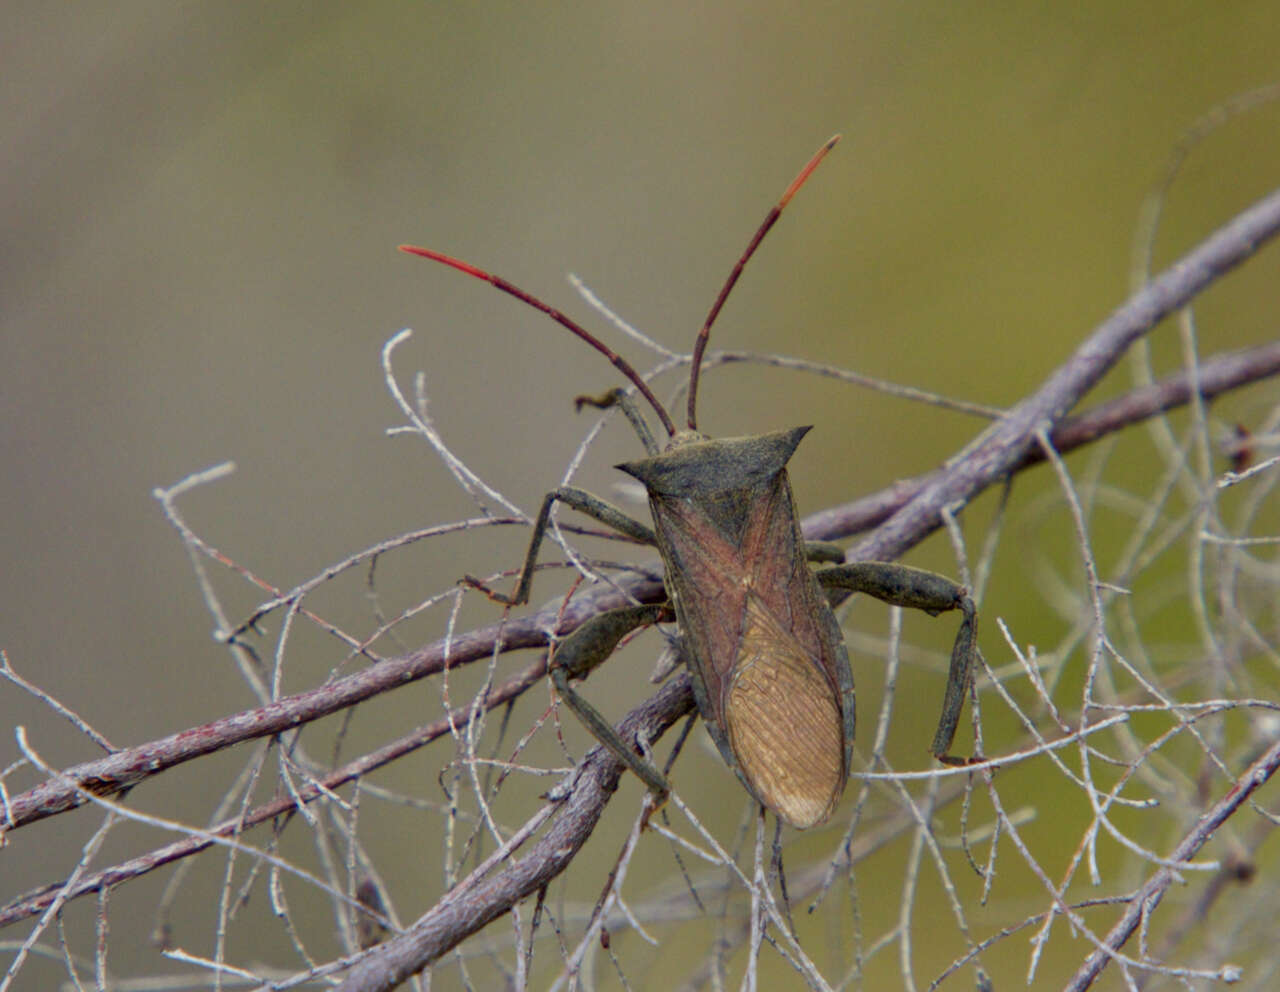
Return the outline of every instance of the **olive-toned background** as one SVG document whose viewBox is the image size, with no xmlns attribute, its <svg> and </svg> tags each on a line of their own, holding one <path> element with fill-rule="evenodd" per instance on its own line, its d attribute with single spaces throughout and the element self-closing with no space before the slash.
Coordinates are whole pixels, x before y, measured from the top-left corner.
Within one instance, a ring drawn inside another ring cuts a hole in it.
<svg viewBox="0 0 1280 992">
<path fill-rule="evenodd" d="M 0 642 L 15 667 L 84 715 L 116 745 L 133 744 L 252 705 L 204 611 L 184 550 L 149 493 L 196 470 L 234 459 L 237 473 L 182 500 L 192 526 L 229 555 L 284 588 L 374 541 L 475 512 L 420 442 L 383 435 L 400 420 L 381 382 L 380 347 L 402 326 L 415 332 L 397 354 L 403 383 L 424 369 L 437 427 L 475 470 L 529 510 L 557 480 L 584 427 L 569 398 L 615 382 L 608 365 L 546 321 L 478 283 L 393 250 L 403 240 L 427 244 L 492 268 L 601 328 L 564 278 L 575 271 L 617 312 L 670 347 L 685 348 L 748 234 L 801 164 L 835 130 L 846 135 L 753 262 L 717 328 L 718 345 L 787 352 L 996 405 L 1019 398 L 1127 293 L 1130 245 L 1140 206 L 1181 134 L 1217 103 L 1279 78 L 1280 22 L 1271 3 L 890 4 L 130 3 L 107 5 L 9 4 L 0 74 Z M 793 467 L 799 501 L 814 509 L 933 466 L 974 432 L 975 421 L 780 372 L 731 370 L 705 382 L 702 427 L 715 435 L 815 423 Z M 1265 105 L 1197 147 L 1171 197 L 1157 263 L 1170 259 L 1280 181 L 1280 108 Z M 1205 352 L 1274 339 L 1280 267 L 1273 249 L 1204 301 Z M 512 565 L 526 538 L 512 531 L 441 542 L 383 580 L 394 611 L 472 572 Z M 5 897 L 68 872 L 87 826 L 73 816 L 14 835 L 0 871 Z M 93 757 L 92 746 L 30 699 L 0 687 L 0 766 L 16 759 L 11 728 L 25 723 L 35 745 L 58 765 Z M 115 896 L 111 964 L 124 975 L 166 970 L 143 944 L 155 880 Z M 244 759 L 173 773 L 135 798 L 191 822 L 210 815 L 209 783 Z M 1009 557 L 988 594 L 988 606 L 1035 641 L 1035 598 Z M 433 820 L 400 817 L 406 883 L 439 884 Z M 331 642 L 306 633 L 292 652 L 286 692 L 317 683 L 343 655 Z M 369 744 L 412 727 L 436 692 L 419 688 L 384 706 Z M 608 492 L 610 463 L 636 450 L 621 429 L 594 455 L 582 481 Z M 323 601 L 335 621 L 370 629 L 358 583 Z M 738 810 L 737 784 L 711 762 L 708 783 Z M 194 922 L 179 933 L 184 946 L 209 951 L 210 928 Z M 912 560 L 955 567 L 938 540 Z M 163 840 L 138 834 L 108 846 L 117 855 Z M 228 582 L 231 603 L 245 610 L 264 597 Z M 440 612 L 414 630 L 424 641 L 444 630 Z M 1156 347 L 1166 369 L 1178 361 L 1170 334 Z M 412 917 L 431 900 L 406 893 L 401 910 Z M 467 620 L 494 616 L 472 603 Z"/>
</svg>

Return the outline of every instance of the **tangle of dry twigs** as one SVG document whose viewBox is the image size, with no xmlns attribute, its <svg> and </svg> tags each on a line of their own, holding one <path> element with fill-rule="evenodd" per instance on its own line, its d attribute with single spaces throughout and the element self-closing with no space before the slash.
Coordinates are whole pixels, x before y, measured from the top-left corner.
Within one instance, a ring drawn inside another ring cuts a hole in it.
<svg viewBox="0 0 1280 992">
<path fill-rule="evenodd" d="M 1068 988 L 1087 989 L 1108 966 L 1132 989 L 1158 981 L 1213 982 L 1241 977 L 1232 955 L 1260 936 L 1262 893 L 1242 896 L 1227 923 L 1206 924 L 1229 886 L 1248 883 L 1277 814 L 1258 795 L 1280 763 L 1276 694 L 1280 526 L 1273 494 L 1280 475 L 1280 406 L 1272 403 L 1249 432 L 1227 439 L 1229 470 L 1217 472 L 1207 405 L 1217 397 L 1280 374 L 1280 342 L 1206 358 L 1189 346 L 1186 368 L 1073 417 L 1067 414 L 1157 323 L 1178 314 L 1185 341 L 1195 342 L 1191 301 L 1280 232 L 1280 191 L 1256 203 L 1130 297 L 1041 385 L 936 471 L 806 519 L 811 540 L 856 539 L 849 559 L 894 559 L 940 527 L 949 530 L 963 563 L 970 559 L 954 514 L 983 491 L 1047 462 L 1057 493 L 1037 510 L 1076 530 L 1071 566 L 1045 566 L 1066 634 L 1051 650 L 1031 651 L 1008 629 L 1000 652 L 987 624 L 984 654 L 1005 659 L 980 674 L 977 752 L 996 758 L 968 767 L 908 775 L 892 766 L 884 744 L 898 672 L 910 651 L 890 632 L 886 688 L 874 728 L 860 744 L 867 771 L 841 812 L 843 832 L 803 858 L 790 843 L 783 875 L 761 821 L 730 845 L 702 827 L 678 786 L 666 819 L 637 809 L 597 904 L 578 907 L 552 890 L 600 822 L 622 774 L 618 761 L 598 747 L 567 771 L 522 764 L 541 718 L 510 742 L 505 721 L 530 688 L 543 684 L 546 648 L 595 614 L 630 601 L 660 602 L 663 584 L 653 564 L 617 569 L 584 558 L 558 533 L 568 559 L 599 580 L 554 605 L 469 631 L 454 629 L 463 591 L 452 588 L 358 636 L 332 625 L 308 606 L 308 596 L 336 576 L 445 533 L 523 521 L 521 512 L 449 451 L 427 417 L 424 386 L 412 400 L 399 390 L 386 346 L 387 380 L 412 432 L 431 443 L 484 514 L 376 546 L 291 589 L 279 589 L 223 555 L 182 521 L 178 497 L 222 474 L 218 469 L 156 494 L 189 550 L 222 635 L 260 704 L 156 741 L 116 748 L 5 662 L 0 675 L 73 721 L 104 755 L 57 771 L 21 733 L 21 757 L 0 777 L 0 812 L 6 834 L 76 810 L 102 819 L 77 863 L 39 892 L 4 895 L 0 924 L 33 921 L 13 950 L 0 990 L 16 986 L 26 958 L 53 947 L 67 906 L 92 893 L 104 922 L 112 890 L 217 846 L 226 857 L 212 951 L 202 955 L 169 949 L 170 959 L 223 985 L 280 989 L 330 983 L 350 992 L 388 989 L 447 959 L 466 985 L 573 985 L 608 967 L 627 983 L 625 956 L 699 921 L 702 965 L 684 977 L 688 987 L 723 983 L 735 965 L 750 983 L 784 973 L 812 988 L 847 987 L 895 956 L 905 985 L 915 987 L 923 888 L 944 908 L 952 933 L 938 942 L 952 957 L 935 986 L 969 970 L 982 988 L 1009 936 L 1027 929 L 1034 935 L 1023 965 L 1032 982 L 1064 924 L 1079 962 Z M 489 666 L 479 684 L 429 723 L 348 761 L 330 763 L 309 754 L 299 730 L 419 679 L 447 679 L 467 666 Z M 444 889 L 412 924 L 394 909 L 416 901 L 389 878 L 358 828 L 381 805 L 406 805 L 440 819 L 445 836 Z M 181 764 L 252 742 L 240 778 L 206 826 L 160 820 L 131 806 L 128 790 Z M 288 696 L 252 646 L 260 624 L 278 622 L 277 664 L 293 624 L 309 621 L 338 640 L 363 667 Z M 1166 664 L 1138 595 L 1152 562 L 1173 545 L 1192 550 L 1191 589 L 1183 596 L 1201 637 L 1180 665 Z M 1147 420 L 1166 471 L 1136 497 L 1070 471 L 1061 456 Z M 254 886 L 264 887 L 276 921 L 298 953 L 293 964 L 256 965 L 229 952 L 228 939 Z M 375 785 L 367 776 L 441 739 L 450 740 L 443 809 Z M 688 678 L 683 673 L 629 710 L 620 730 L 650 747 L 694 708 Z M 1024 767 L 1050 781 L 1078 824 L 1073 850 L 1052 847 L 1032 829 L 1046 813 L 1010 786 Z M 861 904 L 856 879 L 878 849 L 903 848 L 896 919 Z M 178 839 L 104 868 L 97 857 L 104 837 L 128 821 L 174 832 Z M 445 636 L 414 651 L 384 657 L 377 647 L 407 617 L 434 606 L 448 612 Z M 660 837 L 677 853 L 683 882 L 651 890 L 625 881 L 638 852 Z M 231 620 L 206 576 L 211 563 L 230 568 L 269 597 L 249 618 Z M 1128 542 L 1100 554 L 1090 518 L 1104 504 L 1129 514 Z M 303 898 L 331 906 L 338 936 L 307 929 L 288 909 Z M 314 871 L 277 844 L 293 824 L 311 831 L 317 851 Z M 999 907 L 999 874 L 1024 877 L 1037 903 Z M 1173 922 L 1157 918 L 1161 901 L 1175 881 L 1193 881 L 1193 895 Z M 513 780 L 539 772 L 557 775 L 544 799 L 521 798 Z M 512 650 L 539 649 L 539 659 L 501 678 L 495 663 Z M 968 571 L 980 594 L 1002 519 Z M 798 367 L 791 359 L 722 353 L 709 361 L 757 360 Z M 275 764 L 275 794 L 263 801 L 256 788 Z M 1175 432 L 1163 415 L 1187 408 L 1188 426 Z M 481 930 L 512 913 L 505 936 Z"/>
</svg>

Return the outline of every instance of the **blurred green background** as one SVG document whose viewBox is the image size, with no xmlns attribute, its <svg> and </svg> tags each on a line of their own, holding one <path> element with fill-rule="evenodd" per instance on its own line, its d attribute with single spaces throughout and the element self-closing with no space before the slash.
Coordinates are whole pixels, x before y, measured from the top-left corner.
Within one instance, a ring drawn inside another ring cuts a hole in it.
<svg viewBox="0 0 1280 992">
<path fill-rule="evenodd" d="M 735 256 L 796 169 L 835 130 L 846 135 L 756 257 L 721 319 L 712 345 L 786 352 L 990 404 L 1012 403 L 1128 294 L 1130 242 L 1141 204 L 1182 132 L 1218 103 L 1279 78 L 1280 22 L 1274 3 L 885 4 L 127 3 L 108 5 L 8 4 L 0 70 L 0 452 L 0 642 L 15 667 L 81 713 L 116 745 L 133 744 L 252 705 L 204 611 L 184 550 L 149 492 L 215 463 L 234 459 L 236 475 L 184 498 L 181 507 L 201 536 L 283 588 L 380 539 L 475 512 L 423 445 L 383 434 L 401 421 L 383 386 L 379 349 L 402 326 L 415 333 L 396 355 L 402 383 L 424 369 L 437 428 L 474 470 L 532 512 L 586 429 L 569 398 L 613 384 L 610 367 L 551 324 L 478 283 L 393 250 L 417 241 L 486 266 L 602 328 L 564 279 L 574 271 L 626 319 L 672 348 L 686 348 Z M 935 466 L 977 430 L 973 420 L 778 371 L 732 369 L 705 381 L 701 426 L 716 435 L 815 423 L 793 466 L 798 500 L 815 509 Z M 1280 108 L 1270 104 L 1227 126 L 1194 152 L 1172 195 L 1156 249 L 1162 265 L 1280 181 Z M 1273 339 L 1280 267 L 1273 249 L 1206 298 L 1202 345 L 1207 353 Z M 406 606 L 467 573 L 513 565 L 526 537 L 511 531 L 442 542 L 383 579 Z M 8 895 L 67 873 L 88 827 L 71 816 L 12 836 L 1 875 Z M 89 744 L 27 697 L 0 687 L 0 765 L 16 758 L 10 729 L 21 722 L 48 759 L 61 765 L 95 756 Z M 141 916 L 114 915 L 112 962 L 123 973 L 145 972 L 145 907 L 160 885 L 150 880 L 114 897 Z M 198 823 L 213 806 L 207 766 L 144 792 L 153 807 Z M 295 645 L 285 691 L 319 683 L 343 653 L 310 633 Z M 1035 605 L 1015 568 L 996 579 L 988 598 L 1033 641 Z M 385 705 L 369 744 L 409 728 L 436 692 L 418 688 Z M 432 825 L 404 818 L 408 869 L 438 884 Z M 636 451 L 620 429 L 594 454 L 581 482 L 609 494 L 611 463 Z M 334 620 L 368 631 L 367 608 L 355 583 L 324 602 Z M 952 571 L 950 551 L 938 540 L 915 559 Z M 1177 366 L 1177 342 L 1169 334 L 1155 346 L 1164 369 Z M 433 614 L 415 631 L 424 641 L 441 634 L 445 615 Z M 264 596 L 230 585 L 230 600 L 247 610 Z M 209 932 L 192 923 L 182 939 L 205 947 Z M 407 894 L 402 911 L 412 917 L 430 902 Z M 472 603 L 468 620 L 495 615 Z"/>
</svg>

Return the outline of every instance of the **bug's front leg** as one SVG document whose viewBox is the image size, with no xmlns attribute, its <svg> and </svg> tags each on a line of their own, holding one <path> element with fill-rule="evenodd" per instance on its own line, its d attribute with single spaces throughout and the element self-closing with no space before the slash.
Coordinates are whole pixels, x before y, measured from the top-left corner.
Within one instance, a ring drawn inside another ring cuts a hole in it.
<svg viewBox="0 0 1280 992">
<path fill-rule="evenodd" d="M 559 501 L 597 520 L 622 534 L 639 542 L 652 545 L 656 542 L 652 529 L 631 518 L 611 504 L 583 490 L 572 487 L 560 487 L 546 495 L 535 523 L 532 537 L 513 595 L 497 593 L 480 580 L 468 575 L 462 581 L 483 592 L 492 600 L 507 605 L 521 605 L 528 602 L 538 552 L 546 531 L 553 503 Z"/>
<path fill-rule="evenodd" d="M 675 619 L 667 603 L 618 608 L 596 616 L 586 622 L 558 645 L 550 662 L 550 675 L 559 695 L 593 735 L 629 767 L 645 784 L 661 803 L 669 791 L 665 776 L 623 740 L 610 723 L 589 702 L 569 686 L 570 679 L 582 679 L 611 655 L 623 637 L 640 627 Z"/>
<path fill-rule="evenodd" d="M 971 686 L 976 650 L 976 607 L 966 588 L 945 577 L 925 570 L 890 562 L 864 561 L 823 569 L 815 573 L 820 584 L 826 588 L 865 593 L 892 605 L 920 609 L 932 615 L 955 609 L 962 611 L 963 619 L 953 646 L 941 716 L 930 751 L 939 760 L 948 764 L 964 764 L 967 760 L 949 754 L 963 708 L 965 696 Z"/>
</svg>

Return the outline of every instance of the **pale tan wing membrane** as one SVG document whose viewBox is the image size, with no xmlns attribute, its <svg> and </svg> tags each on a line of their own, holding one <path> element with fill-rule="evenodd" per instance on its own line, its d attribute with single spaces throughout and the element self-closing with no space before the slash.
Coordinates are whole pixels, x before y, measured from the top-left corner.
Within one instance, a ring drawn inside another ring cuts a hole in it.
<svg viewBox="0 0 1280 992">
<path fill-rule="evenodd" d="M 828 818 L 842 793 L 845 779 L 842 718 L 836 696 L 819 667 L 793 635 L 782 626 L 756 594 L 748 594 L 739 654 L 725 709 L 725 726 L 741 768 L 760 800 L 794 826 L 805 829 Z"/>
</svg>

